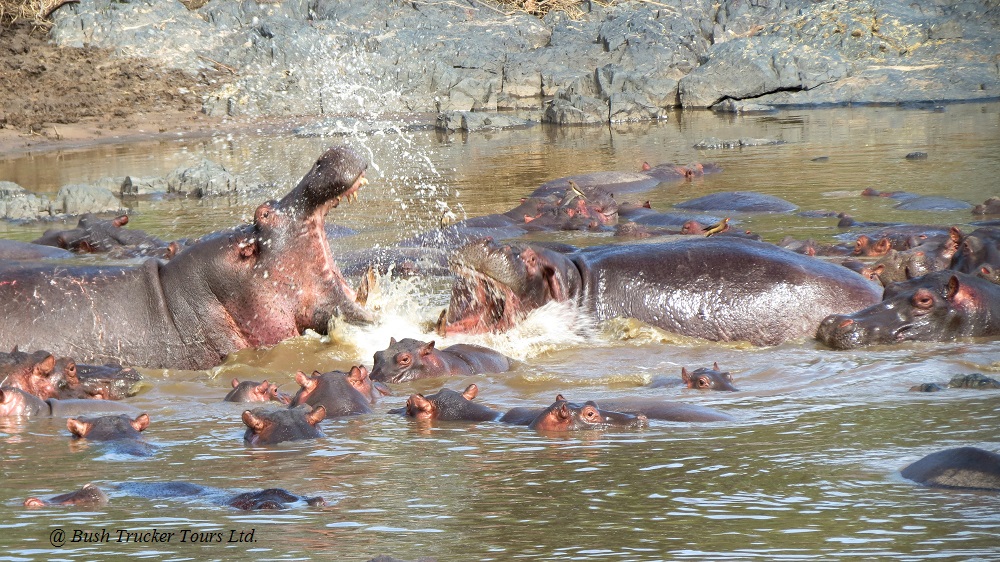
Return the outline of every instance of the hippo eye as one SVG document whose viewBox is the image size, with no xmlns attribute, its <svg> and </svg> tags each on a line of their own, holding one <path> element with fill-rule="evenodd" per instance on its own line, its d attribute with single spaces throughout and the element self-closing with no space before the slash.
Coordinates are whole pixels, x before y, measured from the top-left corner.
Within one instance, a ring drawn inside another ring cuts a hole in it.
<svg viewBox="0 0 1000 562">
<path fill-rule="evenodd" d="M 397 364 L 406 366 L 410 364 L 412 360 L 409 354 L 402 354 L 397 357 Z"/>
<path fill-rule="evenodd" d="M 600 415 L 596 409 L 590 408 L 586 408 L 582 413 L 584 418 L 588 421 L 596 422 L 600 422 Z"/>
<path fill-rule="evenodd" d="M 698 380 L 698 384 L 699 388 L 710 388 L 711 384 L 709 380 L 706 378 L 699 378 Z"/>
</svg>

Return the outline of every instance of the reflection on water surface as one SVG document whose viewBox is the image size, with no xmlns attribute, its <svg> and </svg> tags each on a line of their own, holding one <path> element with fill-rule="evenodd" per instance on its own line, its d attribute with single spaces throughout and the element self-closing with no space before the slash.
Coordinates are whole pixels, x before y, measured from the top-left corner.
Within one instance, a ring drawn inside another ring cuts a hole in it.
<svg viewBox="0 0 1000 562">
<path fill-rule="evenodd" d="M 71 446 L 64 420 L 0 420 L 0 467 L 5 478 L 0 541 L 11 559 L 104 557 L 122 554 L 158 559 L 183 557 L 365 560 L 382 552 L 406 559 L 432 555 L 441 560 L 573 559 L 578 560 L 920 558 L 989 559 L 1000 557 L 1000 497 L 996 493 L 925 489 L 902 479 L 897 470 L 927 453 L 961 444 L 999 450 L 1000 396 L 994 391 L 951 390 L 930 394 L 906 392 L 918 382 L 946 382 L 954 373 L 1000 373 L 1000 344 L 994 341 L 916 344 L 835 353 L 807 340 L 764 349 L 689 340 L 623 321 L 597 327 L 562 307 L 547 307 L 514 333 L 476 338 L 521 360 L 511 373 L 399 384 L 378 411 L 400 406 L 410 393 L 479 385 L 481 401 L 497 408 L 548 404 L 558 392 L 574 400 L 643 395 L 714 407 L 733 414 L 736 421 L 699 425 L 654 421 L 648 430 L 555 436 L 494 424 L 422 424 L 383 414 L 322 422 L 327 438 L 255 450 L 242 445 L 241 406 L 221 402 L 233 377 L 276 380 L 292 391 L 294 371 L 329 370 L 366 362 L 393 337 L 422 337 L 447 300 L 447 280 L 386 280 L 375 302 L 383 316 L 374 328 L 341 327 L 330 342 L 306 335 L 267 350 L 245 350 L 212 371 L 144 371 L 151 388 L 131 401 L 153 418 L 145 437 L 161 447 L 150 459 L 107 456 L 94 446 Z M 781 196 L 803 209 L 848 212 L 858 219 L 967 226 L 974 218 L 967 211 L 910 212 L 893 209 L 894 201 L 858 197 L 864 187 L 953 197 L 975 203 L 1000 193 L 1000 105 L 948 105 L 944 112 L 890 108 L 840 108 L 737 117 L 678 112 L 668 122 L 591 128 L 535 129 L 443 137 L 431 132 L 330 139 L 273 136 L 174 141 L 21 156 L 0 161 L 0 176 L 37 192 L 118 175 L 156 176 L 207 157 L 272 188 L 267 196 L 279 196 L 298 180 L 319 152 L 335 141 L 369 150 L 374 165 L 359 202 L 333 210 L 328 220 L 360 231 L 333 244 L 341 251 L 391 243 L 436 225 L 444 211 L 471 216 L 508 210 L 540 183 L 561 176 L 601 170 L 638 170 L 642 163 L 717 161 L 725 171 L 687 183 L 665 184 L 636 197 L 659 209 L 712 191 L 757 191 Z M 304 496 L 323 495 L 328 506 L 248 515 L 198 498 L 150 499 L 129 496 L 113 487 L 123 481 L 186 481 L 235 491 L 280 486 Z M 138 203 L 130 225 L 166 239 L 199 235 L 250 216 L 263 195 L 227 200 Z M 73 544 L 51 548 L 49 534 L 54 528 L 224 532 L 254 530 L 255 543 Z M 830 242 L 839 232 L 835 220 L 792 215 L 732 217 L 772 242 L 788 234 Z M 653 379 L 717 363 L 734 374 L 739 393 L 703 393 L 678 387 L 641 389 Z M 110 492 L 106 508 L 26 510 L 19 504 L 27 495 L 53 496 L 92 481 Z M 692 145 L 708 138 L 777 138 L 786 144 L 699 151 Z M 30 241 L 49 225 L 0 225 L 0 236 Z M 562 233 L 549 237 L 578 245 L 609 242 L 608 235 Z M 915 150 L 929 153 L 927 160 L 905 160 Z"/>
</svg>

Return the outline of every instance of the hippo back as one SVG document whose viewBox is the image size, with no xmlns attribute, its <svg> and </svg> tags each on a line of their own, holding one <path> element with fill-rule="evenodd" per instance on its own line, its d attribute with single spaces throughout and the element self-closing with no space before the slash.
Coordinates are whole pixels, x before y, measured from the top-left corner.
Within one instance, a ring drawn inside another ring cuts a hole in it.
<svg viewBox="0 0 1000 562">
<path fill-rule="evenodd" d="M 676 333 L 717 341 L 747 341 L 755 345 L 776 345 L 788 339 L 812 336 L 820 322 L 833 311 L 856 311 L 881 300 L 881 287 L 847 268 L 785 250 L 771 244 L 738 238 L 697 238 L 663 243 L 597 247 L 582 250 L 573 258 L 583 275 L 587 293 L 585 297 L 600 319 L 631 317 Z"/>
</svg>

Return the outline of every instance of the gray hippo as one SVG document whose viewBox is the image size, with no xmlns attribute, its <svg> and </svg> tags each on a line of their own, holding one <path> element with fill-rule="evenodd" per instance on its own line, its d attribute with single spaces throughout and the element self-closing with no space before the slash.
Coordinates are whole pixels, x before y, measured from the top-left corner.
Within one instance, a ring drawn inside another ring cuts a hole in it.
<svg viewBox="0 0 1000 562">
<path fill-rule="evenodd" d="M 140 413 L 135 407 L 119 402 L 109 400 L 87 399 L 61 399 L 51 398 L 44 400 L 20 389 L 11 387 L 0 387 L 0 417 L 17 416 L 29 417 L 36 416 L 47 416 L 64 417 L 91 414 L 129 413 Z"/>
<path fill-rule="evenodd" d="M 964 488 L 1000 490 L 1000 455 L 974 447 L 960 447 L 937 452 L 926 456 L 902 469 L 901 474 L 904 478 L 932 487 Z"/>
<path fill-rule="evenodd" d="M 746 341 L 759 346 L 778 344 L 788 339 L 813 335 L 820 322 L 831 314 L 857 311 L 879 301 L 882 288 L 847 268 L 791 252 L 769 244 L 746 239 L 713 237 L 648 244 L 592 247 L 566 255 L 535 245 L 499 245 L 488 239 L 467 245 L 457 252 L 452 265 L 457 275 L 448 309 L 443 312 L 438 325 L 439 333 L 479 333 L 511 329 L 530 312 L 551 301 L 573 301 L 587 309 L 599 320 L 628 316 L 676 333 L 717 341 Z"/>
<path fill-rule="evenodd" d="M 281 200 L 261 203 L 249 224 L 203 238 L 166 263 L 152 258 L 135 267 L 70 267 L 41 264 L 2 264 L 0 273 L 0 348 L 45 349 L 56 355 L 71 355 L 85 362 L 111 362 L 153 368 L 205 369 L 219 364 L 225 356 L 243 348 L 269 346 L 309 329 L 325 331 L 331 316 L 340 315 L 349 321 L 369 321 L 372 316 L 358 305 L 332 257 L 324 229 L 324 216 L 343 199 L 352 199 L 365 180 L 366 160 L 350 149 L 335 146 L 323 154 L 295 188 Z"/>
<path fill-rule="evenodd" d="M 992 336 L 1000 335 L 1000 286 L 978 277 L 945 270 L 886 286 L 884 300 L 850 314 L 834 314 L 824 319 L 817 330 L 816 338 L 834 349 L 848 349 L 877 344 L 891 344 L 906 341 L 946 341 L 961 337 Z"/>
<path fill-rule="evenodd" d="M 286 441 L 313 439 L 323 437 L 323 433 L 317 426 L 326 416 L 326 409 L 321 405 L 315 408 L 305 405 L 285 409 L 273 410 L 262 407 L 243 411 L 242 419 L 247 428 L 244 435 L 245 443 L 252 446 L 271 445 Z"/>
<path fill-rule="evenodd" d="M 501 373 L 511 369 L 512 360 L 500 353 L 482 346 L 470 344 L 457 344 L 441 349 L 436 349 L 434 341 L 426 342 L 410 338 L 405 338 L 399 341 L 391 337 L 389 347 L 374 354 L 371 378 L 376 381 L 398 383 L 418 379 L 454 375 L 467 375 L 485 373 Z"/>
</svg>

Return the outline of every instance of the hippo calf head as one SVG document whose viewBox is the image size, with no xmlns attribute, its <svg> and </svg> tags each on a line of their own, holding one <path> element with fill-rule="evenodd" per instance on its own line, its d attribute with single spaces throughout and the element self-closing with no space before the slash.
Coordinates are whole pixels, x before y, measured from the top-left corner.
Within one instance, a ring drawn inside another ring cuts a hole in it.
<svg viewBox="0 0 1000 562">
<path fill-rule="evenodd" d="M 47 500 L 36 497 L 30 497 L 24 500 L 24 507 L 35 507 L 54 506 L 58 505 L 67 506 L 73 505 L 78 506 L 99 506 L 106 505 L 108 501 L 107 495 L 94 484 L 88 483 L 78 490 L 64 494 L 55 496 Z"/>
<path fill-rule="evenodd" d="M 712 368 L 699 368 L 692 372 L 688 372 L 683 366 L 681 374 L 682 380 L 688 388 L 704 390 L 736 391 L 731 373 L 721 371 L 717 363 L 714 363 Z"/>
<path fill-rule="evenodd" d="M 133 419 L 126 414 L 102 416 L 94 418 L 68 418 L 67 427 L 75 438 L 86 438 L 93 441 L 106 441 L 122 439 L 140 439 L 140 433 L 148 427 L 150 422 L 148 415 L 144 413 Z"/>
<path fill-rule="evenodd" d="M 648 426 L 648 418 L 644 415 L 601 410 L 595 402 L 589 401 L 583 404 L 570 403 L 561 396 L 557 395 L 556 401 L 535 418 L 529 425 L 532 429 L 549 432 L 558 432 L 582 430 L 601 430 L 613 428 L 632 429 L 644 428 Z"/>
<path fill-rule="evenodd" d="M 478 388 L 475 384 L 471 384 L 461 393 L 448 389 L 442 389 L 437 393 L 426 396 L 419 394 L 411 395 L 406 403 L 405 410 L 406 415 L 417 419 L 449 421 L 461 420 L 468 421 L 490 421 L 495 419 L 501 414 L 483 405 L 472 402 L 478 394 Z"/>
<path fill-rule="evenodd" d="M 326 416 L 326 410 L 322 405 L 312 409 L 309 405 L 280 410 L 270 410 L 263 408 L 258 408 L 244 411 L 241 418 L 247 427 L 243 440 L 250 445 L 269 445 L 287 441 L 320 438 L 323 434 L 317 426 Z"/>
<path fill-rule="evenodd" d="M 388 349 L 376 352 L 373 356 L 373 368 L 371 374 L 372 380 L 399 383 L 417 379 L 448 375 L 450 373 L 443 363 L 440 353 L 435 347 L 435 341 L 426 342 L 410 338 L 405 338 L 399 341 L 391 337 Z"/>
</svg>

